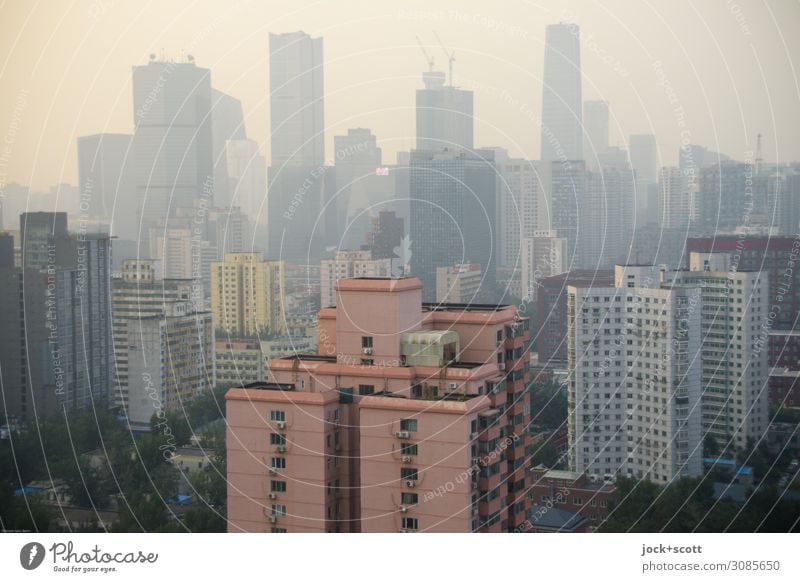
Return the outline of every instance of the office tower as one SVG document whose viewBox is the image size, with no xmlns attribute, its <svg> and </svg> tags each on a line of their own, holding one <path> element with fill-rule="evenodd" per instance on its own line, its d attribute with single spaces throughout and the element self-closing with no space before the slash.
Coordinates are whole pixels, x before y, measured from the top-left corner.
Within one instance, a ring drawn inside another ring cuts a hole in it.
<svg viewBox="0 0 800 582">
<path fill-rule="evenodd" d="M 753 171 L 753 164 L 731 161 L 725 161 L 701 168 L 699 174 L 696 209 L 698 213 L 699 226 L 707 233 L 726 231 L 730 232 L 740 226 L 749 226 L 749 215 L 753 209 L 753 189 L 752 185 Z"/>
<path fill-rule="evenodd" d="M 587 183 L 585 165 L 583 161 L 551 162 L 550 167 L 550 189 L 549 193 L 550 209 L 550 222 L 548 229 L 553 230 L 561 237 L 566 238 L 569 257 L 568 263 L 571 268 L 577 268 L 580 263 L 580 257 L 576 254 L 579 237 L 579 227 L 590 220 L 586 210 L 582 210 L 586 196 L 586 189 Z M 580 214 L 584 216 L 580 222 Z M 596 214 L 591 220 L 597 219 Z"/>
<path fill-rule="evenodd" d="M 549 168 L 549 164 L 543 165 L 538 162 L 508 157 L 506 150 L 494 148 L 498 179 L 498 191 L 497 202 L 498 224 L 497 232 L 498 244 L 498 265 L 505 267 L 517 267 L 520 261 L 520 239 L 533 236 L 535 231 L 548 228 L 549 223 L 545 187 L 550 181 L 544 170 Z"/>
<path fill-rule="evenodd" d="M 541 126 L 541 160 L 546 161 L 560 161 L 583 160 L 583 134 L 580 47 L 580 31 L 578 25 L 571 23 L 560 23 L 546 26 Z"/>
<path fill-rule="evenodd" d="M 292 532 L 511 531 L 523 524 L 531 502 L 527 496 L 526 448 L 532 444 L 527 427 L 532 420 L 529 394 L 524 388 L 530 378 L 524 346 L 528 338 L 527 318 L 519 318 L 515 307 L 502 305 L 440 306 L 422 303 L 422 288 L 417 278 L 346 279 L 339 282 L 335 309 L 322 309 L 319 315 L 319 354 L 297 355 L 271 361 L 267 382 L 230 390 L 226 396 L 228 427 L 228 531 Z M 446 495 L 436 496 L 435 491 L 450 482 Z"/>
<path fill-rule="evenodd" d="M 567 357 L 567 332 L 568 328 L 567 311 L 567 287 L 610 287 L 614 285 L 614 273 L 610 271 L 586 271 L 574 270 L 542 279 L 539 283 L 536 299 L 536 310 L 537 316 L 534 320 L 536 326 L 533 335 L 536 341 L 536 350 L 538 354 L 539 363 L 557 367 L 566 367 Z"/>
<path fill-rule="evenodd" d="M 193 59 L 183 63 L 159 61 L 152 58 L 147 65 L 133 67 L 134 136 L 132 149 L 136 166 L 135 175 L 139 213 L 138 235 L 142 251 L 147 253 L 149 229 L 159 221 L 166 221 L 182 212 L 194 212 L 204 199 L 209 206 L 213 205 L 214 173 L 210 70 L 195 66 Z"/>
<path fill-rule="evenodd" d="M 568 407 L 569 457 L 571 470 L 609 478 L 619 475 L 641 478 L 664 484 L 685 476 L 698 477 L 702 472 L 701 363 L 695 356 L 701 349 L 701 314 L 693 310 L 702 306 L 700 290 L 693 286 L 662 285 L 659 267 L 616 266 L 614 287 L 568 287 Z"/>
<path fill-rule="evenodd" d="M 583 122 L 585 127 L 583 150 L 586 160 L 587 168 L 593 171 L 597 171 L 603 167 L 602 161 L 609 144 L 609 105 L 607 101 L 586 101 L 583 105 Z"/>
<path fill-rule="evenodd" d="M 270 114 L 271 124 L 270 141 L 271 159 L 268 177 L 269 198 L 269 253 L 273 258 L 292 259 L 304 259 L 318 255 L 324 231 L 317 222 L 321 208 L 325 174 L 324 159 L 324 124 L 323 47 L 322 38 L 312 38 L 304 32 L 269 34 L 270 62 Z"/>
<path fill-rule="evenodd" d="M 536 231 L 532 237 L 522 239 L 521 266 L 521 297 L 536 302 L 538 288 L 541 286 L 541 280 L 561 274 L 568 270 L 567 259 L 567 239 L 557 237 L 553 231 Z"/>
<path fill-rule="evenodd" d="M 615 263 L 626 259 L 627 253 L 633 238 L 634 212 L 633 198 L 634 194 L 634 176 L 629 166 L 614 167 L 608 166 L 597 172 L 587 172 L 585 177 L 584 198 L 578 200 L 578 222 L 579 226 L 574 259 L 577 267 L 586 269 L 611 268 Z"/>
<path fill-rule="evenodd" d="M 78 162 L 79 186 L 81 201 L 81 216 L 103 219 L 110 223 L 112 235 L 128 240 L 135 240 L 137 235 L 136 221 L 131 219 L 137 215 L 136 192 L 133 178 L 135 166 L 131 135 L 123 134 L 96 134 L 78 138 Z"/>
<path fill-rule="evenodd" d="M 636 175 L 636 194 L 635 198 L 637 223 L 657 223 L 658 219 L 656 208 L 650 208 L 650 196 L 657 192 L 658 176 L 658 154 L 656 136 L 652 134 L 634 134 L 629 136 L 629 148 L 630 162 Z"/>
<path fill-rule="evenodd" d="M 210 280 L 210 263 L 217 259 L 217 248 L 206 239 L 207 234 L 205 224 L 194 225 L 188 220 L 176 216 L 149 229 L 149 256 L 155 261 L 157 277 L 164 279 L 193 279 L 205 288 L 205 296 L 208 296 Z"/>
<path fill-rule="evenodd" d="M 252 140 L 230 140 L 226 142 L 227 170 L 230 184 L 231 204 L 239 206 L 253 224 L 257 226 L 266 224 L 267 212 L 266 197 L 267 193 L 266 176 L 266 162 L 259 150 L 258 143 Z"/>
<path fill-rule="evenodd" d="M 800 269 L 787 270 L 787 266 L 796 259 L 796 233 L 794 237 L 719 235 L 711 237 L 686 239 L 686 253 L 690 263 L 693 256 L 705 256 L 711 253 L 722 253 L 736 259 L 730 262 L 737 272 L 761 272 L 767 277 L 768 287 L 766 305 L 761 305 L 761 317 L 759 322 L 753 352 L 766 352 L 770 354 L 768 363 L 770 391 L 787 390 L 787 382 L 796 390 L 800 389 L 797 378 L 800 373 L 800 360 L 796 359 L 789 366 L 791 350 L 785 352 L 787 341 L 790 347 L 793 341 L 791 335 L 797 333 L 797 315 L 800 311 Z M 703 262 L 695 258 L 693 270 L 706 268 Z"/>
<path fill-rule="evenodd" d="M 495 296 L 496 268 L 496 223 L 495 212 L 497 179 L 493 150 L 433 152 L 418 150 L 412 153 L 410 165 L 411 230 L 411 272 L 422 280 L 426 300 L 432 301 L 435 297 L 437 267 L 467 262 L 480 264 L 485 275 L 481 290 L 482 296 L 489 300 Z"/>
<path fill-rule="evenodd" d="M 67 212 L 25 212 L 20 215 L 19 220 L 21 259 L 23 268 L 44 269 L 70 263 L 74 249 L 70 246 L 73 242 L 67 231 Z"/>
<path fill-rule="evenodd" d="M 392 259 L 388 258 L 378 259 L 373 259 L 370 251 L 366 250 L 354 251 L 341 250 L 336 253 L 335 258 L 322 260 L 320 267 L 320 276 L 321 308 L 334 307 L 336 299 L 336 284 L 340 279 L 359 277 L 388 277 L 392 275 Z"/>
<path fill-rule="evenodd" d="M 248 252 L 252 250 L 253 242 L 253 226 L 250 220 L 240 207 L 234 206 L 233 207 L 217 208 L 208 209 L 206 215 L 206 234 L 205 238 L 216 251 L 216 260 L 222 260 L 226 252 Z"/>
<path fill-rule="evenodd" d="M 441 303 L 448 303 L 469 304 L 477 302 L 481 286 L 482 274 L 480 264 L 459 264 L 449 267 L 437 267 L 436 272 L 436 302 Z"/>
<path fill-rule="evenodd" d="M 473 114 L 473 92 L 457 88 L 451 84 L 446 86 L 445 72 L 429 71 L 422 74 L 424 88 L 416 90 L 416 149 L 436 151 L 445 149 L 456 150 L 463 149 L 471 152 L 473 148 L 474 119 Z"/>
<path fill-rule="evenodd" d="M 126 407 L 122 410 L 130 426 L 148 426 L 152 415 L 161 411 L 185 415 L 195 396 L 213 388 L 215 384 L 215 341 L 213 320 L 210 312 L 198 312 L 191 301 L 164 302 L 162 313 L 145 315 L 126 320 L 128 344 L 128 367 L 129 381 Z"/>
<path fill-rule="evenodd" d="M 348 129 L 347 135 L 334 137 L 335 160 L 334 164 L 336 189 L 335 196 L 331 203 L 336 212 L 337 244 L 338 248 L 352 248 L 361 243 L 370 224 L 370 216 L 368 211 L 372 206 L 380 203 L 375 191 L 376 171 L 382 164 L 381 148 L 377 146 L 376 138 L 368 128 Z"/>
<path fill-rule="evenodd" d="M 22 267 L 16 267 L 7 247 L 13 242 L 4 236 L 5 257 L 0 268 L 3 280 L 0 292 L 4 305 L 0 343 L 3 347 L 2 368 L 5 413 L 13 417 L 42 418 L 89 406 L 107 407 L 110 401 L 112 382 L 110 285 L 111 244 L 108 234 L 68 233 L 66 213 L 26 213 L 20 216 Z"/>
<path fill-rule="evenodd" d="M 372 219 L 372 224 L 361 250 L 369 250 L 373 259 L 400 259 L 402 252 L 401 245 L 405 232 L 403 219 L 398 217 L 395 211 L 380 210 Z"/>
<path fill-rule="evenodd" d="M 768 316 L 768 274 L 760 272 L 737 272 L 733 266 L 736 260 L 732 254 L 718 253 L 703 253 L 691 260 L 690 266 L 699 270 L 681 271 L 674 274 L 675 284 L 696 285 L 702 292 L 703 308 L 701 312 L 703 334 L 702 351 L 691 350 L 689 354 L 700 354 L 702 369 L 703 398 L 702 402 L 704 434 L 714 438 L 726 455 L 746 447 L 749 439 L 759 440 L 768 428 L 768 352 L 765 344 L 761 349 L 757 348 L 762 324 Z"/>
<path fill-rule="evenodd" d="M 265 261 L 260 253 L 226 253 L 222 262 L 213 262 L 211 266 L 211 305 L 217 327 L 232 335 L 254 336 L 267 333 L 283 335 L 286 328 L 284 308 L 284 263 L 280 261 Z"/>
<path fill-rule="evenodd" d="M 115 407 L 127 409 L 129 402 L 128 396 L 130 375 L 128 362 L 130 341 L 128 337 L 129 322 L 134 321 L 133 332 L 138 333 L 136 322 L 142 318 L 148 319 L 153 317 L 164 316 L 166 305 L 191 301 L 193 305 L 193 310 L 201 314 L 204 310 L 203 288 L 190 278 L 176 279 L 164 279 L 157 277 L 156 261 L 145 259 L 132 259 L 123 261 L 120 273 L 112 280 L 112 308 L 115 378 Z M 133 387 L 137 387 L 141 383 L 134 377 Z"/>
<path fill-rule="evenodd" d="M 677 229 L 685 233 L 689 231 L 693 221 L 692 202 L 692 197 L 687 179 L 677 167 L 662 167 L 659 173 L 659 226 L 664 229 Z"/>
<path fill-rule="evenodd" d="M 213 149 L 214 179 L 214 205 L 221 207 L 230 206 L 233 193 L 230 175 L 228 168 L 228 159 L 226 149 L 227 141 L 239 141 L 247 139 L 243 113 L 241 103 L 238 99 L 212 88 L 211 93 Z"/>
</svg>

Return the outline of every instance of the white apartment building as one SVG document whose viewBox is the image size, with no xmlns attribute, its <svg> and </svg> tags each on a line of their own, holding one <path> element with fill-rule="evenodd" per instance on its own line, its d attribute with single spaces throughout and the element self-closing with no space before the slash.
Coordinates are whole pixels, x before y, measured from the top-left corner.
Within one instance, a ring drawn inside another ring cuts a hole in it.
<svg viewBox="0 0 800 582">
<path fill-rule="evenodd" d="M 321 308 L 336 306 L 336 282 L 342 278 L 391 277 L 391 259 L 372 259 L 370 250 L 351 251 L 347 250 L 339 250 L 334 259 L 326 259 L 321 261 L 320 276 Z"/>
<path fill-rule="evenodd" d="M 616 266 L 614 288 L 568 288 L 568 407 L 569 460 L 571 469 L 599 478 L 612 479 L 617 475 L 635 476 L 664 484 L 684 476 L 697 476 L 702 472 L 701 362 L 692 356 L 700 351 L 701 333 L 701 296 L 699 288 L 663 285 L 660 267 Z"/>
<path fill-rule="evenodd" d="M 566 238 L 557 237 L 555 231 L 535 231 L 533 237 L 523 238 L 521 245 L 521 266 L 520 270 L 521 288 L 521 297 L 536 300 L 536 291 L 542 279 L 564 273 L 568 270 L 568 251 Z"/>
</svg>

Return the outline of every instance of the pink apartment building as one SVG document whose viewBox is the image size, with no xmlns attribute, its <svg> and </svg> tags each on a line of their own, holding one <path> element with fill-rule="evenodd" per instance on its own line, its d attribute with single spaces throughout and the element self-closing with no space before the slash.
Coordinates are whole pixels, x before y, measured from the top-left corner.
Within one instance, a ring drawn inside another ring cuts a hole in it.
<svg viewBox="0 0 800 582">
<path fill-rule="evenodd" d="M 280 532 L 511 532 L 523 524 L 532 502 L 526 459 L 531 456 L 529 370 L 524 346 L 529 336 L 528 319 L 519 317 L 515 306 L 487 305 L 422 304 L 422 284 L 415 278 L 341 279 L 337 284 L 337 306 L 319 311 L 319 354 L 291 356 L 270 361 L 266 382 L 235 388 L 227 392 L 228 508 L 229 531 Z"/>
</svg>

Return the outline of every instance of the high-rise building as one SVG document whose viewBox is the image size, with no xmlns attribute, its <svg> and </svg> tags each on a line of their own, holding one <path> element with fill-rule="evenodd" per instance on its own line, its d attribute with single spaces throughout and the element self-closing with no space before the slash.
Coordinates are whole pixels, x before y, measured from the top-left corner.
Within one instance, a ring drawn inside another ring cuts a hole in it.
<svg viewBox="0 0 800 582">
<path fill-rule="evenodd" d="M 214 179 L 214 204 L 219 207 L 231 206 L 232 192 L 230 175 L 228 169 L 228 158 L 226 150 L 226 143 L 232 140 L 239 141 L 247 139 L 243 112 L 241 102 L 237 99 L 213 88 L 211 88 Z"/>
<path fill-rule="evenodd" d="M 229 531 L 287 532 L 512 531 L 524 523 L 531 502 L 526 493 L 529 479 L 526 464 L 532 442 L 527 428 L 531 421 L 528 361 L 524 346 L 528 338 L 527 319 L 519 317 L 513 305 L 443 306 L 424 304 L 418 278 L 383 279 L 346 279 L 339 282 L 336 308 L 322 309 L 319 315 L 319 354 L 297 355 L 271 361 L 267 382 L 230 390 L 226 395 L 228 438 L 228 515 Z M 436 495 L 437 488 L 446 486 L 447 494 Z"/>
<path fill-rule="evenodd" d="M 194 311 L 199 313 L 204 311 L 203 288 L 190 278 L 178 279 L 162 279 L 158 277 L 155 261 L 146 259 L 130 259 L 122 262 L 121 272 L 112 281 L 112 311 L 114 350 L 115 384 L 115 406 L 124 409 L 128 406 L 129 372 L 128 358 L 129 354 L 128 322 L 164 315 L 166 305 L 176 303 L 192 302 Z M 138 379 L 134 379 L 134 387 L 139 385 Z M 137 328 L 134 322 L 134 334 Z"/>
<path fill-rule="evenodd" d="M 67 212 L 25 212 L 20 215 L 19 222 L 21 261 L 23 268 L 44 269 L 58 265 L 69 264 L 73 258 L 72 239 L 67 232 Z"/>
<path fill-rule="evenodd" d="M 260 253 L 226 253 L 223 261 L 211 263 L 211 305 L 217 327 L 232 335 L 254 336 L 267 332 L 273 334 L 284 335 L 286 328 L 284 305 L 285 298 L 284 285 L 284 263 L 280 261 L 265 261 Z"/>
<path fill-rule="evenodd" d="M 295 354 L 312 353 L 314 346 L 314 342 L 311 337 L 297 336 L 287 336 L 268 339 L 258 339 L 227 337 L 217 338 L 215 354 L 216 360 L 216 378 L 217 386 L 240 386 L 256 382 L 265 382 L 267 366 L 270 360 Z"/>
<path fill-rule="evenodd" d="M 548 231 L 536 231 L 533 237 L 522 239 L 521 265 L 521 297 L 536 302 L 538 289 L 543 279 L 562 274 L 568 270 L 567 259 L 567 240 L 556 236 L 554 232 Z"/>
<path fill-rule="evenodd" d="M 768 274 L 761 272 L 743 272 L 735 270 L 732 256 L 724 253 L 707 253 L 690 260 L 690 266 L 698 270 L 676 272 L 673 276 L 676 284 L 697 286 L 702 293 L 702 321 L 703 339 L 701 349 L 688 351 L 690 357 L 697 354 L 702 365 L 702 383 L 703 387 L 702 414 L 704 435 L 713 437 L 724 452 L 730 453 L 746 447 L 749 439 L 759 440 L 768 428 L 768 351 L 765 344 L 760 350 L 758 344 L 761 325 L 768 318 Z"/>
<path fill-rule="evenodd" d="M 358 277 L 388 277 L 392 275 L 392 260 L 388 258 L 380 259 L 373 259 L 370 251 L 366 250 L 354 251 L 337 251 L 335 258 L 322 260 L 320 267 L 320 276 L 321 308 L 334 307 L 336 299 L 336 283 L 342 279 Z"/>
<path fill-rule="evenodd" d="M 635 198 L 637 222 L 654 223 L 658 220 L 656 208 L 650 208 L 650 201 L 657 191 L 658 177 L 658 153 L 656 136 L 652 134 L 630 134 L 628 147 L 631 165 L 636 174 L 636 193 Z"/>
<path fill-rule="evenodd" d="M 416 149 L 412 154 L 410 165 L 411 231 L 411 273 L 422 280 L 426 301 L 435 300 L 436 280 L 436 268 L 463 263 L 479 263 L 484 274 L 481 294 L 489 302 L 496 294 L 496 195 L 497 179 L 493 150 L 429 152 Z"/>
<path fill-rule="evenodd" d="M 325 234 L 321 224 L 317 224 L 321 208 L 327 170 L 324 165 L 324 109 L 323 38 L 313 38 L 301 31 L 281 34 L 271 33 L 269 39 L 270 61 L 270 145 L 271 159 L 268 177 L 269 254 L 273 258 L 305 260 L 308 256 L 317 257 Z"/>
<path fill-rule="evenodd" d="M 160 221 L 186 213 L 194 213 L 204 198 L 209 206 L 213 205 L 214 181 L 211 87 L 209 70 L 196 66 L 192 60 L 184 63 L 152 60 L 146 65 L 133 67 L 134 134 L 132 148 L 136 166 L 135 175 L 139 213 L 138 237 L 143 249 L 147 253 L 149 229 Z"/>
<path fill-rule="evenodd" d="M 505 267 L 514 267 L 520 264 L 520 241 L 527 237 L 532 237 L 536 231 L 549 228 L 548 206 L 545 193 L 549 178 L 545 171 L 551 165 L 529 160 L 509 158 L 506 151 L 495 147 L 495 160 L 498 178 L 497 213 L 498 265 Z"/>
<path fill-rule="evenodd" d="M 687 234 L 695 218 L 692 209 L 692 196 L 689 183 L 686 176 L 682 174 L 678 167 L 662 167 L 659 173 L 659 224 L 662 229 L 678 229 Z"/>
<path fill-rule="evenodd" d="M 345 136 L 334 136 L 335 159 L 334 164 L 336 188 L 335 197 L 329 203 L 336 209 L 337 243 L 338 248 L 353 248 L 361 243 L 370 225 L 369 208 L 381 202 L 376 195 L 375 182 L 381 178 L 376 172 L 382 163 L 381 148 L 378 147 L 376 138 L 368 128 L 349 129 Z"/>
<path fill-rule="evenodd" d="M 445 149 L 454 150 L 463 149 L 471 152 L 473 148 L 473 127 L 474 123 L 473 112 L 473 92 L 450 85 L 446 85 L 445 73 L 436 71 L 428 71 L 422 77 L 425 88 L 416 90 L 416 149 L 436 151 Z"/>
<path fill-rule="evenodd" d="M 259 150 L 258 143 L 252 140 L 230 140 L 226 142 L 225 150 L 227 158 L 227 171 L 229 178 L 231 204 L 240 207 L 245 214 L 255 226 L 266 224 L 267 213 L 266 198 L 267 191 L 266 178 L 266 162 Z"/>
<path fill-rule="evenodd" d="M 584 159 L 583 150 L 582 96 L 581 83 L 580 28 L 574 23 L 560 23 L 547 26 L 545 42 L 541 130 L 541 160 L 546 161 L 571 161 Z"/>
<path fill-rule="evenodd" d="M 698 476 L 702 473 L 701 364 L 695 356 L 701 349 L 701 318 L 693 309 L 702 304 L 699 288 L 663 285 L 658 267 L 626 267 L 616 266 L 614 287 L 568 287 L 568 403 L 569 461 L 572 470 L 608 479 L 621 475 L 647 479 L 659 483 L 667 483 L 684 476 Z"/>
<path fill-rule="evenodd" d="M 395 211 L 382 211 L 372 218 L 372 225 L 366 236 L 362 250 L 369 250 L 373 259 L 399 259 L 402 252 L 401 245 L 405 232 L 403 219 L 397 216 Z"/>
<path fill-rule="evenodd" d="M 558 367 L 566 367 L 567 357 L 567 332 L 568 328 L 567 311 L 567 288 L 572 287 L 609 287 L 614 285 L 614 273 L 610 271 L 586 271 L 574 270 L 540 280 L 537 292 L 536 325 L 533 336 L 536 340 L 536 349 L 540 364 Z"/>
<path fill-rule="evenodd" d="M 577 267 L 586 269 L 611 268 L 617 262 L 624 261 L 633 238 L 634 214 L 634 176 L 629 166 L 608 166 L 597 172 L 587 172 L 585 177 L 584 198 L 578 201 L 578 237 L 576 243 L 574 260 Z"/>
<path fill-rule="evenodd" d="M 593 171 L 597 171 L 603 167 L 602 161 L 609 144 L 609 101 L 596 100 L 583 102 L 583 122 L 585 130 L 583 149 L 586 160 L 587 168 Z"/>
<path fill-rule="evenodd" d="M 441 303 L 453 303 L 468 304 L 475 303 L 479 297 L 482 277 L 480 265 L 476 264 L 462 264 L 449 267 L 438 267 L 436 271 L 436 302 Z"/>
<path fill-rule="evenodd" d="M 136 222 L 130 218 L 137 216 L 136 192 L 133 178 L 135 169 L 131 135 L 110 133 L 78 137 L 78 163 L 79 185 L 82 206 L 89 217 L 106 220 L 111 224 L 111 233 L 119 238 L 135 241 L 137 235 Z"/>
<path fill-rule="evenodd" d="M 161 411 L 185 414 L 195 397 L 215 387 L 215 341 L 213 320 L 210 312 L 198 312 L 191 301 L 164 302 L 162 313 L 146 315 L 126 320 L 129 356 L 127 361 L 129 380 L 126 405 L 123 411 L 128 423 L 133 426 L 147 426 L 153 414 Z"/>
<path fill-rule="evenodd" d="M 705 166 L 700 169 L 697 190 L 697 200 L 695 204 L 699 225 L 703 231 L 709 233 L 730 232 L 741 226 L 748 226 L 754 203 L 753 192 L 753 164 L 733 161 L 724 161 L 717 164 Z"/>
</svg>

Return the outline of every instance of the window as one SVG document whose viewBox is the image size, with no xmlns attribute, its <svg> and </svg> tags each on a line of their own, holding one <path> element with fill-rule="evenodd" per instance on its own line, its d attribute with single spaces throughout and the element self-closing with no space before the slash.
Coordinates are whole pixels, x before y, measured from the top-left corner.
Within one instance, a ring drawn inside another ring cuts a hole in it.
<svg viewBox="0 0 800 582">
<path fill-rule="evenodd" d="M 287 488 L 285 481 L 271 480 L 271 492 L 286 492 Z"/>
<path fill-rule="evenodd" d="M 358 388 L 358 393 L 363 396 L 372 394 L 375 392 L 374 385 L 370 385 L 360 384 Z"/>
<path fill-rule="evenodd" d="M 274 433 L 270 433 L 270 445 L 286 445 L 286 439 L 285 435 Z"/>
<path fill-rule="evenodd" d="M 287 533 L 287 529 L 286 528 L 278 527 L 272 527 L 271 529 L 271 533 Z"/>
<path fill-rule="evenodd" d="M 281 457 L 272 457 L 271 460 L 271 467 L 277 469 L 285 469 L 286 467 L 286 459 Z"/>
<path fill-rule="evenodd" d="M 418 519 L 409 517 L 403 517 L 401 521 L 401 528 L 409 530 L 418 530 Z"/>
<path fill-rule="evenodd" d="M 418 455 L 418 447 L 416 444 L 408 443 L 401 443 L 401 455 Z"/>
<path fill-rule="evenodd" d="M 417 419 L 402 419 L 400 422 L 400 429 L 404 431 L 417 432 L 418 426 Z"/>
<path fill-rule="evenodd" d="M 405 492 L 401 494 L 401 504 L 406 505 L 414 505 L 418 503 L 418 493 L 409 493 Z"/>
<path fill-rule="evenodd" d="M 274 422 L 285 422 L 285 412 L 282 410 L 270 410 L 270 420 Z"/>
<path fill-rule="evenodd" d="M 362 349 L 372 349 L 373 347 L 373 337 L 369 336 L 362 336 L 361 340 L 362 344 Z"/>
<path fill-rule="evenodd" d="M 286 505 L 279 505 L 273 504 L 271 507 L 271 515 L 276 517 L 285 516 L 287 513 Z"/>
<path fill-rule="evenodd" d="M 402 480 L 411 480 L 416 481 L 418 478 L 418 470 L 415 468 L 402 467 L 400 475 Z"/>
<path fill-rule="evenodd" d="M 361 359 L 361 365 L 364 366 L 373 366 L 374 364 L 374 360 L 372 359 Z"/>
</svg>

